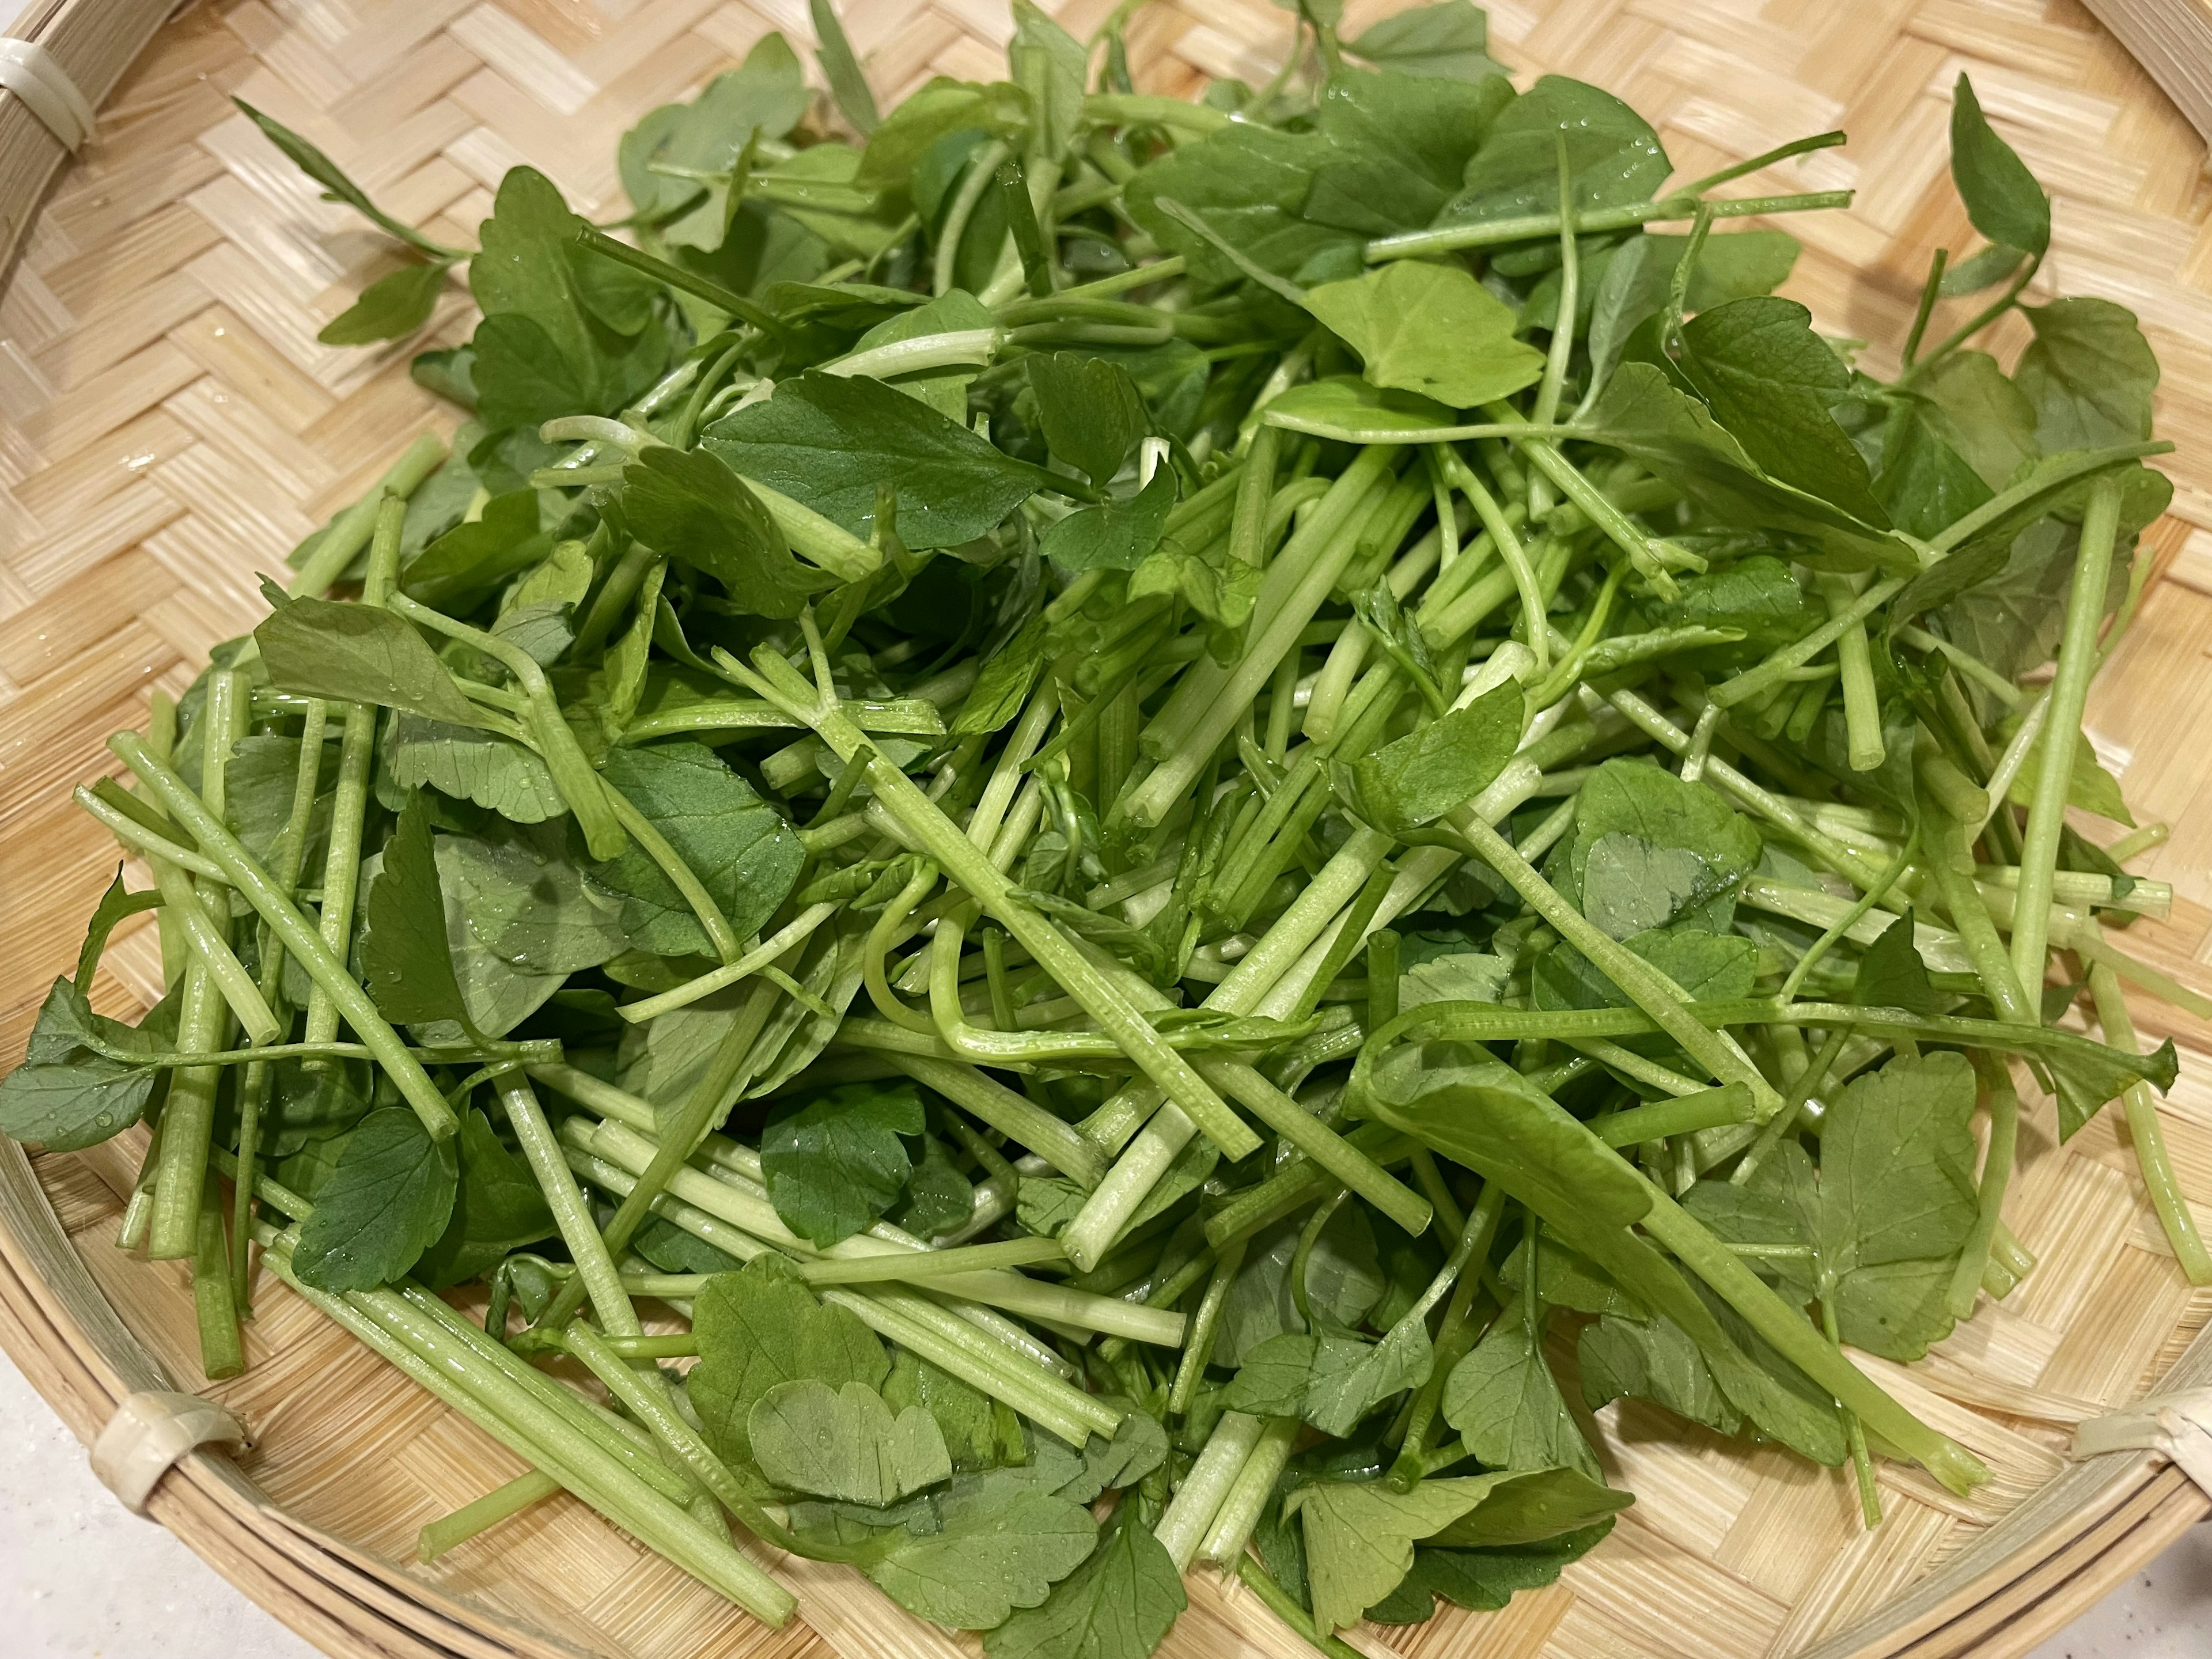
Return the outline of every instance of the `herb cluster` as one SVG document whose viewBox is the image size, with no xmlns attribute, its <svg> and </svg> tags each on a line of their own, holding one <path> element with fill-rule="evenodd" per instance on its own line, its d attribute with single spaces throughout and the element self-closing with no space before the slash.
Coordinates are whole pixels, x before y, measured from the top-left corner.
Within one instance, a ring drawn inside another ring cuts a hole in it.
<svg viewBox="0 0 2212 1659">
<path fill-rule="evenodd" d="M 2015 1065 L 2057 1096 L 2065 1133 L 2120 1098 L 2161 1221 L 2192 1280 L 2212 1277 L 2155 1132 L 2174 1051 L 2137 1052 L 2120 982 L 2188 1000 L 2106 932 L 2171 900 L 2122 866 L 2160 827 L 2101 849 L 2066 826 L 2069 805 L 2134 827 L 2081 731 L 2088 680 L 2127 629 L 2148 574 L 2134 544 L 2171 493 L 2150 469 L 2154 361 L 2128 313 L 2098 299 L 2025 300 L 2051 241 L 2049 201 L 1959 82 L 1952 172 L 1984 248 L 1933 267 L 1894 380 L 1778 296 L 1796 243 L 1726 222 L 1842 205 L 1846 192 L 1741 197 L 1730 185 L 1836 133 L 1681 183 L 1651 126 L 1598 88 L 1550 76 L 1516 93 L 1465 0 L 1409 10 L 1346 42 L 1316 0 L 1277 80 L 1180 102 L 1131 88 L 1118 12 L 1088 45 L 1018 0 L 1006 80 L 934 82 L 880 113 L 827 4 L 813 6 L 842 139 L 781 38 L 622 140 L 629 216 L 595 227 L 527 167 L 508 173 L 474 250 L 441 246 L 386 216 L 307 142 L 256 114 L 284 153 L 395 237 L 403 262 L 325 331 L 338 343 L 409 335 L 463 264 L 482 322 L 414 372 L 469 412 L 303 544 L 264 623 L 112 750 L 133 778 L 77 791 L 154 882 L 111 888 L 0 1098 L 0 1130 L 59 1150 L 154 1125 L 121 1243 L 191 1264 L 206 1370 L 234 1373 L 256 1271 L 271 1273 L 530 1462 L 533 1473 L 425 1529 L 430 1555 L 564 1488 L 764 1620 L 795 1605 L 729 1530 L 856 1569 L 919 1617 L 980 1632 L 993 1659 L 1141 1659 L 1173 1624 L 1195 1561 L 1240 1574 L 1304 1636 L 1504 1603 L 1599 1544 L 1624 1506 L 1591 1443 L 1591 1412 L 1624 1396 L 1855 1473 L 1872 1525 L 1879 1455 L 1966 1491 L 1985 1471 L 1849 1363 L 1841 1344 L 1910 1361 L 2032 1267 L 1999 1216 L 2018 1135 Z M 111 929 L 154 908 L 172 990 L 135 1029 L 88 1000 Z M 2016 308 L 2034 339 L 2010 374 L 1972 342 Z M 587 1395 L 538 1366 L 556 1354 L 593 1375 Z M 2086 992 L 2106 1041 L 2063 1021 Z"/>
</svg>

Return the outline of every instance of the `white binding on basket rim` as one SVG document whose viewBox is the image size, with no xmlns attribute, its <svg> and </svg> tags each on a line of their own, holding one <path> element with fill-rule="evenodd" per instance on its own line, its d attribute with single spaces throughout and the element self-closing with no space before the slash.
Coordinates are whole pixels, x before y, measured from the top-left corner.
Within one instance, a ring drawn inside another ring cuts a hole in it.
<svg viewBox="0 0 2212 1659">
<path fill-rule="evenodd" d="M 15 37 L 0 37 L 0 88 L 15 94 L 66 149 L 74 154 L 93 132 L 95 118 L 93 106 L 51 52 L 36 42 Z"/>
<path fill-rule="evenodd" d="M 2212 1387 L 2152 1395 L 2130 1407 L 2083 1421 L 2076 1428 L 2073 1455 L 2077 1459 L 2115 1451 L 2147 1450 L 2164 1455 L 2199 1487 L 2212 1497 Z"/>
<path fill-rule="evenodd" d="M 149 1389 L 125 1396 L 94 1442 L 89 1458 L 94 1474 L 132 1513 L 144 1516 L 153 1488 L 176 1462 L 202 1444 L 220 1442 L 250 1445 L 251 1438 L 240 1423 L 225 1407 L 194 1395 Z"/>
</svg>

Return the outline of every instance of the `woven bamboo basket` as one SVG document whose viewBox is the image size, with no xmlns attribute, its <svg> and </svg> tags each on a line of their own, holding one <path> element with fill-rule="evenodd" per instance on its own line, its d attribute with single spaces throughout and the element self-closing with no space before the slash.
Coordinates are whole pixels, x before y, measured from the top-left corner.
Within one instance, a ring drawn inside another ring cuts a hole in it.
<svg viewBox="0 0 2212 1659">
<path fill-rule="evenodd" d="M 314 332 L 384 269 L 380 242 L 293 172 L 230 106 L 236 93 L 312 137 L 398 215 L 465 243 L 507 166 L 529 161 L 597 217 L 615 211 L 614 140 L 647 108 L 690 94 L 773 27 L 811 42 L 799 0 L 247 0 L 168 11 L 166 0 L 34 0 L 12 32 L 43 41 L 104 112 L 73 160 L 13 95 L 0 94 L 0 247 L 20 249 L 0 301 L 0 1068 L 18 1060 L 44 988 L 68 965 L 116 854 L 66 794 L 108 765 L 101 741 L 258 614 L 254 576 L 374 478 L 415 429 L 453 420 L 407 377 L 410 345 L 378 354 L 322 348 Z M 2178 890 L 2171 921 L 2138 925 L 2130 948 L 2212 991 L 2212 194 L 2203 143 L 2118 43 L 2069 0 L 1494 0 L 1493 50 L 1527 78 L 1553 69 L 1607 85 L 1655 120 L 1676 164 L 1693 175 L 1824 126 L 1847 127 L 1852 143 L 1744 185 L 1762 191 L 1856 186 L 1855 208 L 1789 222 L 1807 246 L 1790 288 L 1831 332 L 1897 341 L 1931 250 L 1969 235 L 1945 170 L 1948 88 L 1960 69 L 2057 201 L 2048 283 L 2131 306 L 2165 362 L 2160 429 L 2177 441 L 2175 514 L 2149 534 L 2160 576 L 2089 711 L 2094 741 L 2139 811 L 2176 826 L 2146 867 Z M 1847 1476 L 1613 1406 L 1592 1431 L 1636 1505 L 1594 1555 L 1505 1610 L 1354 1635 L 1376 1659 L 1725 1659 L 2017 1655 L 2053 1632 L 2212 1509 L 2212 1501 L 2148 1453 L 2068 1462 L 2072 1424 L 2153 1391 L 2212 1382 L 2212 1291 L 2191 1292 L 2160 1239 L 2113 1111 L 2061 1147 L 2048 1102 L 2024 1122 L 2007 1218 L 2041 1262 L 2023 1286 L 1911 1369 L 1865 1360 L 1911 1407 L 1980 1455 L 1996 1478 L 1962 1500 L 1899 1464 L 1881 1467 L 1887 1522 L 1863 1533 Z M 33 1158 L 0 1146 L 0 1345 L 82 1439 L 133 1389 L 174 1387 L 219 1398 L 253 1431 L 251 1453 L 191 1455 L 155 1491 L 150 1512 L 285 1623 L 334 1656 L 917 1659 L 975 1650 L 908 1617 L 844 1569 L 777 1561 L 802 1610 L 783 1632 L 764 1630 L 563 1497 L 423 1569 L 411 1561 L 420 1525 L 521 1472 L 514 1459 L 270 1281 L 259 1289 L 245 1376 L 215 1385 L 200 1375 L 184 1264 L 137 1261 L 112 1243 L 143 1139 L 140 1131 L 82 1154 Z M 841 9 L 880 94 L 895 99 L 933 74 L 991 78 L 1009 27 L 1002 0 L 848 0 Z M 1141 84 L 1184 94 L 1216 75 L 1264 80 L 1289 42 L 1289 18 L 1261 0 L 1160 0 L 1138 15 L 1130 45 Z M 2185 1045 L 2182 1079 L 2160 1110 L 2188 1195 L 2212 1207 L 2212 1027 L 2146 1000 L 2138 1024 Z M 1308 1652 L 1239 1587 L 1194 1577 L 1171 1656 Z M 133 1017 L 159 994 L 159 951 L 147 927 L 110 951 L 94 1004 Z M 471 326 L 456 285 L 428 332 L 448 343 Z M 1112 0 L 1048 5 L 1082 33 Z"/>
</svg>

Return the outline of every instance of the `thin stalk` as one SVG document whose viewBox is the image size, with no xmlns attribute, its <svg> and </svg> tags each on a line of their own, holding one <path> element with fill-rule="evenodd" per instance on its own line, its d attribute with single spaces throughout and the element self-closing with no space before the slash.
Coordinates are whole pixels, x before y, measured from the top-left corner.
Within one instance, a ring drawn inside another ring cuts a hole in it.
<svg viewBox="0 0 2212 1659">
<path fill-rule="evenodd" d="M 2016 1152 L 2019 1103 L 2008 1066 L 2001 1060 L 1983 1051 L 1970 1056 L 1989 1098 L 1990 1123 L 1988 1144 L 1978 1188 L 1976 1219 L 1965 1243 L 1947 1297 L 1947 1308 L 1954 1321 L 1971 1317 L 1990 1259 L 1990 1246 L 2001 1222 L 2002 1206 L 2013 1169 Z M 2203 1259 L 2201 1240 L 2197 1246 L 2200 1260 Z"/>
<path fill-rule="evenodd" d="M 1777 994 L 1784 1002 L 1793 1000 L 1808 972 L 1880 903 L 1912 862 L 1918 848 L 1922 827 L 1917 820 L 1902 850 L 1888 865 L 1875 884 L 1864 891 L 1846 913 L 1820 935 L 1789 974 Z"/>
<path fill-rule="evenodd" d="M 1222 1249 L 1213 1261 L 1205 1293 L 1187 1331 L 1182 1356 L 1168 1397 L 1167 1412 L 1177 1418 L 1187 1415 L 1210 1360 L 1225 1303 L 1244 1261 L 1249 1242 L 1240 1237 Z"/>
<path fill-rule="evenodd" d="M 2032 995 L 2039 993 L 2044 981 L 2051 881 L 2091 675 L 2096 665 L 2098 635 L 2118 527 L 2121 489 L 2118 479 L 2107 474 L 2093 485 L 2084 514 L 2055 675 L 2051 683 L 2040 762 L 2024 836 L 2010 954 L 2015 974 Z"/>
<path fill-rule="evenodd" d="M 667 992 L 621 1005 L 617 1012 L 627 1021 L 639 1024 L 698 1000 L 758 973 L 807 939 L 842 907 L 826 902 L 807 907 L 781 929 L 734 961 Z"/>
<path fill-rule="evenodd" d="M 973 1066 L 921 1056 L 892 1055 L 890 1062 L 993 1128 L 1030 1150 L 1086 1190 L 1096 1186 L 1106 1168 L 1100 1148 L 1089 1137 L 1027 1097 L 1005 1087 Z"/>
<path fill-rule="evenodd" d="M 1449 821 L 1481 857 L 1548 923 L 1714 1077 L 1724 1082 L 1741 1082 L 1750 1088 L 1762 1119 L 1782 1110 L 1782 1098 L 1734 1042 L 1702 1024 L 1686 1007 L 1688 995 L 1661 972 L 1584 919 L 1497 830 L 1471 812 L 1461 811 Z"/>
<path fill-rule="evenodd" d="M 417 1539 L 417 1559 L 427 1565 L 458 1547 L 562 1490 L 559 1480 L 534 1468 L 464 1506 L 421 1528 Z"/>
<path fill-rule="evenodd" d="M 1182 1481 L 1153 1532 L 1180 1573 L 1188 1571 L 1241 1471 L 1260 1441 L 1265 1427 L 1261 1418 L 1231 1410 L 1221 1414 L 1199 1456 Z"/>
<path fill-rule="evenodd" d="M 1962 1495 L 1989 1479 L 1988 1470 L 1971 1451 L 1923 1424 L 1853 1365 L 1754 1273 L 1663 1192 L 1636 1171 L 1652 1200 L 1642 1225 L 1651 1237 L 1735 1308 L 1758 1333 L 1903 1455 L 1917 1462 L 1948 1489 Z"/>
<path fill-rule="evenodd" d="M 1586 234 L 1626 229 L 1651 222 L 1693 219 L 1702 206 L 1715 217 L 1750 216 L 1848 207 L 1854 193 L 1847 190 L 1715 201 L 1703 204 L 1686 195 L 1676 195 L 1645 203 L 1578 211 L 1575 216 L 1580 233 Z M 1562 216 L 1557 211 L 1498 218 L 1395 234 L 1369 241 L 1364 255 L 1369 264 L 1553 237 L 1560 229 Z"/>
<path fill-rule="evenodd" d="M 1007 1268 L 1065 1261 L 1065 1252 L 1054 1239 L 1027 1237 L 999 1243 L 801 1263 L 799 1277 L 811 1285 L 890 1282 L 916 1282 L 982 1270 Z"/>
<path fill-rule="evenodd" d="M 2154 1097 L 2148 1083 L 2131 1083 L 2121 1098 L 2148 1194 L 2171 1248 L 2192 1286 L 2212 1283 L 2212 1261 L 2179 1182 L 2166 1144 Z M 2098 963 L 2088 967 L 2088 981 L 2100 1021 L 2108 1044 L 2134 1053 L 2140 1047 L 2124 994 L 2111 968 Z M 1994 1130 L 1990 1159 L 1996 1157 Z"/>
<path fill-rule="evenodd" d="M 1003 140 L 992 140 L 975 154 L 955 194 L 938 235 L 933 269 L 933 294 L 941 297 L 955 286 L 959 252 L 970 221 L 985 192 L 993 187 L 999 166 L 1012 155 L 1011 146 Z"/>
<path fill-rule="evenodd" d="M 153 871 L 166 909 L 182 931 L 196 965 L 201 967 L 240 1024 L 250 1046 L 259 1046 L 272 1042 L 282 1029 L 253 975 L 246 970 L 229 945 L 228 927 L 219 928 L 195 893 L 192 883 L 184 872 L 165 860 Z M 228 893 L 217 893 L 217 900 L 227 907 Z"/>
<path fill-rule="evenodd" d="M 1806 1103 L 1823 1084 L 1851 1034 L 1848 1027 L 1839 1026 L 1830 1031 L 1811 1061 L 1791 1082 L 1781 1109 L 1767 1121 L 1729 1177 L 1733 1185 L 1747 1186 L 1758 1169 L 1795 1127 Z"/>
<path fill-rule="evenodd" d="M 220 1189 L 210 1180 L 203 1184 L 192 1252 L 191 1281 L 202 1372 L 213 1381 L 240 1375 L 245 1364 Z"/>
<path fill-rule="evenodd" d="M 385 501 L 394 498 L 403 502 L 443 463 L 447 453 L 444 441 L 434 432 L 422 433 L 366 494 L 331 520 L 288 589 L 292 598 L 319 594 L 340 579 L 364 545 L 370 544 Z"/>
<path fill-rule="evenodd" d="M 1941 292 L 1942 281 L 1949 256 L 1948 248 L 1937 248 L 1931 258 L 1929 271 L 1918 300 L 1915 315 L 1901 351 L 1901 364 L 1908 370 L 1912 367 Z"/>
<path fill-rule="evenodd" d="M 173 1077 L 163 1109 L 161 1158 L 149 1231 L 149 1255 L 158 1261 L 196 1255 L 201 1242 L 204 1196 L 222 1073 L 216 1067 L 180 1068 Z M 157 873 L 178 896 L 175 921 L 189 947 L 179 1009 L 177 1041 L 180 1048 L 210 1050 L 225 1048 L 232 1015 L 215 967 L 212 946 L 219 944 L 231 967 L 244 974 L 228 951 L 228 895 L 210 889 L 215 910 L 207 910 L 173 870 Z M 211 675 L 201 717 L 203 782 L 213 801 L 213 811 L 192 795 L 191 804 L 220 825 L 226 770 L 234 743 L 245 728 L 244 676 L 227 670 Z M 215 850 L 174 803 L 161 798 L 171 817 L 210 853 Z M 143 770 L 139 779 L 159 797 L 161 790 Z M 195 943 L 191 922 L 196 917 L 205 937 Z M 274 1025 L 264 1003 L 260 1012 Z"/>
<path fill-rule="evenodd" d="M 878 755 L 868 763 L 868 777 L 878 801 L 945 873 L 983 905 L 1135 1064 L 1164 1090 L 1232 1160 L 1258 1148 L 1259 1139 L 1128 1001 L 1119 986 L 1045 918 L 1017 896 L 1003 873 L 896 765 Z M 842 760 L 868 747 L 866 739 L 836 711 L 807 707 L 807 718 Z M 783 659 L 764 651 L 755 659 L 763 674 L 787 676 L 774 690 L 763 681 L 756 688 L 798 709 L 811 693 Z"/>
<path fill-rule="evenodd" d="M 1863 1427 L 1856 1413 L 1838 1401 L 1838 1409 L 1845 1433 L 1864 1525 L 1869 1532 L 1879 1527 L 1881 1520 L 1881 1505 Z M 1824 1334 L 1832 1346 L 1840 1344 L 1838 1323 L 1831 1295 L 1823 1295 L 1819 1303 Z"/>
<path fill-rule="evenodd" d="M 1790 671 L 1799 668 L 1842 638 L 1854 624 L 1860 624 L 1905 586 L 1905 577 L 1889 577 L 1869 586 L 1848 604 L 1832 612 L 1827 622 L 1790 644 L 1778 648 L 1758 665 L 1718 684 L 1710 693 L 1711 700 L 1725 709 L 1783 684 Z"/>
<path fill-rule="evenodd" d="M 157 760 L 137 734 L 120 732 L 109 738 L 109 748 L 149 787 L 168 812 L 224 871 L 231 884 L 269 926 L 278 941 L 331 997 L 337 1011 L 351 1024 L 436 1140 L 449 1138 L 459 1126 L 451 1107 L 365 991 L 349 975 L 342 962 L 255 860 L 173 769 Z"/>
<path fill-rule="evenodd" d="M 1863 772 L 1880 769 L 1887 756 L 1886 744 L 1874 678 L 1865 619 L 1852 620 L 1837 638 L 1836 645 L 1847 729 L 1847 759 L 1851 769 Z M 1848 579 L 1832 578 L 1823 581 L 1820 588 L 1833 615 L 1849 610 L 1852 594 Z"/>
<path fill-rule="evenodd" d="M 1551 660 L 1550 629 L 1543 623 L 1548 606 L 1526 550 L 1498 501 L 1470 466 L 1448 446 L 1437 451 L 1445 477 L 1467 497 L 1511 577 L 1523 610 L 1525 637 L 1540 674 L 1549 671 Z"/>
<path fill-rule="evenodd" d="M 239 1087 L 238 1168 L 231 1221 L 231 1275 L 241 1315 L 251 1317 L 250 1249 L 254 1182 L 258 1171 L 260 1117 L 274 1077 L 266 1061 L 250 1065 Z M 310 700 L 304 713 L 293 798 L 287 822 L 275 851 L 273 877 L 286 891 L 296 894 L 320 777 L 329 705 L 319 699 Z M 281 1001 L 285 954 L 265 927 L 261 929 L 260 991 L 273 1006 Z"/>
<path fill-rule="evenodd" d="M 1997 1018 L 2022 1026 L 2040 1024 L 2040 1010 L 2017 974 L 1978 886 L 1971 878 L 1972 864 L 1964 827 L 1925 802 L 1923 810 L 1933 833 L 1928 867 Z"/>
<path fill-rule="evenodd" d="M 1200 1559 L 1224 1566 L 1240 1559 L 1261 1514 L 1274 1495 L 1276 1485 L 1295 1447 L 1301 1425 L 1296 1418 L 1267 1419 L 1263 1431 L 1215 1513 L 1202 1545 Z"/>
<path fill-rule="evenodd" d="M 635 1336 L 642 1328 L 621 1279 L 615 1260 L 602 1240 L 586 1200 L 567 1164 L 559 1142 L 526 1077 L 511 1073 L 496 1079 L 496 1091 L 527 1164 L 545 1197 L 562 1240 L 577 1266 L 577 1280 L 582 1283 L 603 1327 L 611 1336 Z"/>
</svg>

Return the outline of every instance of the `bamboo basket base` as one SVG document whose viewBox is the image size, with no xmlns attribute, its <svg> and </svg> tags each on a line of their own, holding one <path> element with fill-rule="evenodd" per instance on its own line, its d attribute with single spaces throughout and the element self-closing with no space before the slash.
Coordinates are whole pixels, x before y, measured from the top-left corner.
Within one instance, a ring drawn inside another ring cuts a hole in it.
<svg viewBox="0 0 2212 1659">
<path fill-rule="evenodd" d="M 379 354 L 320 347 L 313 333 L 390 264 L 382 244 L 276 157 L 226 100 L 235 93 L 308 135 L 398 214 L 467 244 L 505 167 L 528 160 L 597 217 L 619 214 L 614 140 L 649 107 L 689 94 L 774 26 L 811 44 L 795 0 L 244 0 L 194 7 L 162 27 L 46 201 L 0 301 L 0 1059 L 12 1063 L 114 864 L 113 848 L 67 802 L 67 786 L 108 769 L 101 742 L 258 613 L 254 576 L 371 480 L 416 428 L 454 421 L 406 377 L 411 350 L 466 337 L 466 295 L 452 289 L 423 339 Z M 2130 929 L 2130 951 L 2212 991 L 2212 773 L 2202 739 L 2212 706 L 2212 234 L 2204 146 L 2126 53 L 2068 0 L 1504 0 L 1490 7 L 1494 52 L 1527 80 L 1554 69 L 1609 87 L 1654 119 L 1681 172 L 1697 175 L 1808 131 L 1843 125 L 1853 142 L 1744 182 L 1747 191 L 1856 187 L 1853 210 L 1787 222 L 1806 246 L 1789 287 L 1828 331 L 1894 343 L 1934 247 L 1970 246 L 1944 167 L 1948 91 L 1960 70 L 2056 198 L 2052 281 L 2135 308 L 2166 367 L 2160 431 L 2175 439 L 2176 512 L 2146 538 L 2160 575 L 2091 707 L 2092 737 L 2139 813 L 2176 827 L 2140 869 L 2175 884 L 2173 915 Z M 2027 1282 L 1911 1369 L 1867 1361 L 1918 1411 L 1982 1455 L 1996 1479 L 1962 1500 L 1897 1464 L 1881 1467 L 1887 1524 L 1863 1532 L 1845 1477 L 1615 1405 L 1590 1425 L 1613 1477 L 1639 1497 L 1610 1540 L 1557 1583 L 1488 1615 L 1444 1609 L 1429 1625 L 1355 1633 L 1374 1659 L 1931 1659 L 2023 1653 L 2212 1507 L 2173 1471 L 2137 1454 L 2067 1464 L 2071 1421 L 2163 1387 L 2212 1381 L 2212 1292 L 2190 1291 L 2160 1240 L 2114 1114 L 2059 1146 L 2049 1102 L 2026 1113 L 2008 1220 L 2041 1261 Z M 419 1526 L 520 1471 L 514 1460 L 264 1277 L 243 1376 L 216 1385 L 200 1376 L 183 1273 L 112 1248 L 142 1136 L 35 1161 L 0 1148 L 0 1344 L 82 1439 L 133 1389 L 177 1386 L 223 1401 L 256 1434 L 248 1455 L 194 1454 L 155 1492 L 152 1513 L 304 1638 L 341 1656 L 947 1659 L 975 1645 L 918 1624 L 842 1569 L 771 1561 L 801 1597 L 801 1616 L 780 1632 L 753 1623 L 563 1497 L 423 1568 L 411 1559 Z M 994 78 L 1009 27 L 1000 0 L 850 0 L 840 7 L 881 95 L 896 99 L 933 74 Z M 1264 80 L 1288 41 L 1288 18 L 1264 0 L 1162 0 L 1138 15 L 1129 38 L 1140 85 L 1186 94 L 1216 75 Z M 2212 1026 L 2144 1000 L 2138 1024 L 2185 1045 L 2183 1079 L 2159 1110 L 2186 1194 L 2212 1218 Z M 1164 1651 L 1179 1659 L 1309 1653 L 1239 1587 L 1194 1575 L 1189 1610 Z M 144 927 L 119 937 L 94 989 L 103 1011 L 132 1017 L 160 994 L 158 948 Z M 1048 6 L 1081 33 L 1111 0 Z M 1352 4 L 1347 34 L 1389 5 Z"/>
</svg>

